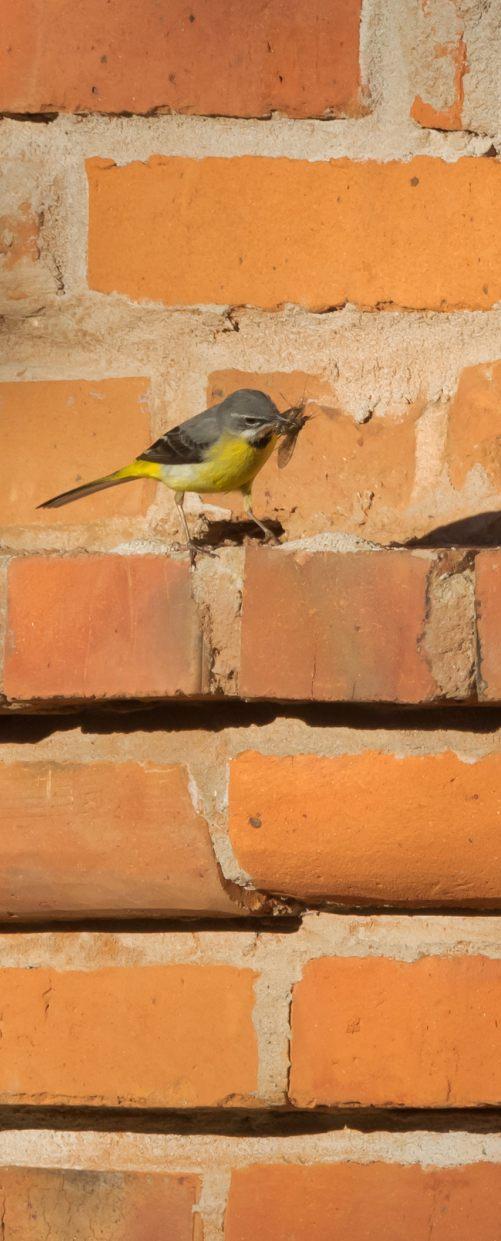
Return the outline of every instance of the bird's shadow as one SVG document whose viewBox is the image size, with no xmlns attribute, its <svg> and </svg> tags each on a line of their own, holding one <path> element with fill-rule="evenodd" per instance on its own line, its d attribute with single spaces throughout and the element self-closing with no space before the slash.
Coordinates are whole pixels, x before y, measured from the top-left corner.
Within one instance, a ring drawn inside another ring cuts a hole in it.
<svg viewBox="0 0 501 1241">
<path fill-rule="evenodd" d="M 425 548 L 443 548 L 447 547 L 470 548 L 492 548 L 501 546 L 501 510 L 491 510 L 460 519 L 434 528 L 422 536 L 409 539 L 401 543 L 394 542 L 389 546 L 396 547 Z"/>
<path fill-rule="evenodd" d="M 229 544 L 236 545 L 241 545 L 247 540 L 265 543 L 266 537 L 258 525 L 249 519 L 222 519 L 209 521 L 205 529 L 193 539 L 193 544 L 201 549 L 214 548 Z M 284 534 L 284 528 L 280 522 L 274 519 L 267 519 L 265 523 L 270 532 L 277 539 Z"/>
</svg>

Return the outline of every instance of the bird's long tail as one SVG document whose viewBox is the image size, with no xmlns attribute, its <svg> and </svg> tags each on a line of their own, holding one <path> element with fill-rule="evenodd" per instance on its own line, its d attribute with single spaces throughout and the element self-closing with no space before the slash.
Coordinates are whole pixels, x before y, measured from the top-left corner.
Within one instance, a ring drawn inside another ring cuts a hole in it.
<svg viewBox="0 0 501 1241">
<path fill-rule="evenodd" d="M 102 477 L 57 495 L 37 506 L 39 509 L 55 508 L 85 497 L 99 491 L 137 479 L 152 476 L 153 472 L 150 465 L 150 470 L 146 467 L 151 463 L 135 461 L 129 465 Z"/>
</svg>

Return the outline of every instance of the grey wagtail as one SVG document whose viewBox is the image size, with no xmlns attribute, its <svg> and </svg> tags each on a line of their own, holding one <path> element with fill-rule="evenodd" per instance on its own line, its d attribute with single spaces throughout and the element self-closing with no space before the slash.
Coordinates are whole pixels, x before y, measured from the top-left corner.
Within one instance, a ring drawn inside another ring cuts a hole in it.
<svg viewBox="0 0 501 1241">
<path fill-rule="evenodd" d="M 49 508 L 61 506 L 103 489 L 145 477 L 160 481 L 173 490 L 182 521 L 192 562 L 198 547 L 192 540 L 183 507 L 185 492 L 203 494 L 238 490 L 243 494 L 246 514 L 258 525 L 268 538 L 274 537 L 266 525 L 254 515 L 251 505 L 251 487 L 254 479 L 282 437 L 283 441 L 282 465 L 289 458 L 297 435 L 307 417 L 301 413 L 303 406 L 292 407 L 281 414 L 269 396 L 259 390 L 240 389 L 218 403 L 170 430 L 130 464 L 107 475 L 53 497 L 38 507 Z"/>
</svg>

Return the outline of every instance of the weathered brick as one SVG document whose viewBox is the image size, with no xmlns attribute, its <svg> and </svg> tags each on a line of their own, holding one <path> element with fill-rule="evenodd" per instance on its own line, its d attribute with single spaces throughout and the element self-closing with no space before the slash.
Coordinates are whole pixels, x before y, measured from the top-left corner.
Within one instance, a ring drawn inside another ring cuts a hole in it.
<svg viewBox="0 0 501 1241">
<path fill-rule="evenodd" d="M 481 698 L 488 701 L 499 701 L 501 697 L 501 642 L 499 620 L 501 612 L 501 550 L 484 551 L 477 555 L 475 565 L 475 587 L 479 657 L 478 680 L 478 691 Z"/>
<path fill-rule="evenodd" d="M 198 1216 L 194 1214 L 200 1190 L 199 1178 L 190 1174 L 167 1175 L 127 1172 L 92 1171 L 21 1167 L 0 1168 L 0 1190 L 3 1206 L 3 1224 L 5 1241 L 40 1241 L 43 1236 L 58 1241 L 86 1241 L 92 1238 L 113 1241 L 192 1241 L 201 1241 L 201 1234 L 197 1229 Z"/>
<path fill-rule="evenodd" d="M 225 1225 L 225 1241 L 254 1241 L 255 1236 L 267 1241 L 343 1241 L 349 1236 L 354 1241 L 401 1241 L 421 1241 L 432 1236 L 435 1241 L 499 1241 L 499 1201 L 501 1190 L 501 1165 L 484 1162 L 461 1167 L 422 1167 L 379 1162 L 364 1164 L 349 1162 L 304 1167 L 289 1164 L 241 1168 L 233 1171 Z"/>
<path fill-rule="evenodd" d="M 111 160 L 91 159 L 87 164 L 89 183 L 89 282 L 94 290 L 122 293 L 133 299 L 153 298 L 168 304 L 250 304 L 272 309 L 290 301 L 318 311 L 349 302 L 373 308 L 383 302 L 403 307 L 442 310 L 491 307 L 501 296 L 501 241 L 497 222 L 501 166 L 494 160 L 464 158 L 452 163 L 424 156 L 402 163 L 339 159 L 324 163 L 255 157 L 190 159 L 154 156 L 148 161 L 117 167 Z"/>
<path fill-rule="evenodd" d="M 44 247 L 42 224 L 43 220 L 42 197 L 40 187 L 40 168 L 36 161 L 4 157 L 2 161 L 2 178 L 0 184 L 0 314 L 9 318 L 19 318 L 36 313 L 58 289 L 58 276 L 53 260 Z M 48 204 L 46 200 L 43 204 L 46 212 Z"/>
<path fill-rule="evenodd" d="M 412 118 L 421 126 L 444 130 L 459 130 L 463 129 L 464 76 L 468 71 L 467 49 L 464 37 L 464 24 L 458 0 L 420 0 L 416 7 L 417 29 L 415 68 L 413 77 L 418 89 L 411 108 Z"/>
<path fill-rule="evenodd" d="M 99 493 L 59 509 L 36 511 L 39 504 L 54 495 L 124 465 L 144 449 L 151 438 L 147 403 L 148 381 L 142 377 L 88 381 L 50 381 L 5 383 L 0 385 L 0 413 L 3 431 L 3 445 L 0 460 L 0 520 L 3 526 L 36 525 L 76 525 L 116 515 L 134 516 L 145 512 L 156 494 L 152 483 L 140 481 Z M 26 468 L 26 444 L 37 445 Z"/>
<path fill-rule="evenodd" d="M 106 968 L 83 971 L 10 968 L 2 971 L 2 1061 L 0 1067 L 0 1102 L 12 1104 L 155 1107 L 191 1107 L 236 1106 L 257 1090 L 257 1046 L 252 1019 L 254 973 L 230 966 L 178 964 L 165 966 Z"/>
<path fill-rule="evenodd" d="M 257 478 L 253 488 L 253 501 L 256 512 L 270 518 L 278 518 L 293 538 L 333 529 L 394 538 L 401 535 L 402 512 L 410 501 L 415 472 L 416 422 L 420 412 L 419 405 L 396 416 L 373 417 L 362 426 L 340 408 L 331 386 L 322 377 L 298 372 L 250 373 L 236 370 L 214 371 L 209 378 L 207 398 L 211 404 L 242 386 L 264 389 L 281 409 L 305 399 L 309 401 L 307 412 L 310 418 L 297 442 L 293 467 L 278 469 L 274 458 Z M 238 495 L 231 497 L 214 497 L 217 503 L 231 506 L 233 511 L 242 512 L 242 498 Z"/>
<path fill-rule="evenodd" d="M 6 644 L 4 682 L 6 696 L 20 700 L 62 698 L 80 700 L 97 697 L 152 697 L 200 693 L 201 685 L 202 639 L 195 605 L 191 592 L 189 564 L 157 556 L 87 556 L 67 557 L 30 557 L 14 560 L 9 564 Z"/>
<path fill-rule="evenodd" d="M 247 551 L 242 624 L 241 694 L 251 698 L 416 702 L 432 700 L 438 691 L 420 644 L 425 626 L 427 578 L 432 561 L 401 552 L 346 554 L 301 551 L 294 553 L 262 547 Z"/>
<path fill-rule="evenodd" d="M 195 809 L 189 792 L 187 769 L 181 765 L 165 766 L 128 762 L 74 763 L 35 762 L 0 764 L 0 800 L 3 808 L 0 824 L 0 917 L 39 918 L 43 916 L 148 913 L 235 913 L 235 908 L 221 882 L 205 819 Z"/>
<path fill-rule="evenodd" d="M 311 755 L 276 756 L 245 752 L 231 763 L 229 793 L 229 831 L 236 858 L 259 889 L 288 894 L 302 900 L 329 898 L 348 902 L 490 904 L 501 906 L 501 858 L 499 850 L 499 825 L 501 814 L 501 755 L 494 753 L 472 763 L 461 762 L 453 753 L 402 758 L 375 752 L 326 758 Z"/>
<path fill-rule="evenodd" d="M 501 489 L 501 458 L 499 448 L 501 433 L 501 360 L 465 368 L 460 375 L 457 391 L 449 411 L 447 438 L 447 462 L 451 481 L 456 489 L 463 487 L 473 471 L 485 475 L 487 484 L 494 493 Z"/>
<path fill-rule="evenodd" d="M 2 264 L 2 275 L 16 267 L 23 259 L 27 259 L 30 265 L 36 263 L 38 256 L 37 238 L 38 234 L 38 222 L 32 211 L 28 202 L 21 202 L 16 213 L 9 216 L 0 216 L 0 256 Z M 21 297 L 25 295 L 20 288 L 17 292 L 15 288 L 9 290 L 12 297 Z"/>
<path fill-rule="evenodd" d="M 479 956 L 449 957 L 431 956 L 409 963 L 377 957 L 323 958 L 309 962 L 293 993 L 290 1097 L 297 1108 L 325 1105 L 447 1108 L 499 1104 L 501 1097 L 501 961 Z"/>
<path fill-rule="evenodd" d="M 11 112 L 65 111 L 146 113 L 154 109 L 190 113 L 238 116 L 264 116 L 276 111 L 299 117 L 360 114 L 364 109 L 359 63 L 359 33 L 361 0 L 300 0 L 293 9 L 281 0 L 272 0 L 254 13 L 250 23 L 246 0 L 196 0 L 190 7 L 180 0 L 113 0 L 104 7 L 98 0 L 87 0 L 77 9 L 67 2 L 58 8 L 58 19 L 55 23 L 42 0 L 23 0 L 5 15 L 1 76 L 0 109 Z"/>
</svg>

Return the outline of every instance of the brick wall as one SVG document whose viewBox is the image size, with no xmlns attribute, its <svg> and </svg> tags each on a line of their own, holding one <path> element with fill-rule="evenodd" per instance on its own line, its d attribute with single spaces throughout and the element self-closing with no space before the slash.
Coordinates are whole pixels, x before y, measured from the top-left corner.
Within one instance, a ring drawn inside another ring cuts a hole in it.
<svg viewBox="0 0 501 1241">
<path fill-rule="evenodd" d="M 499 11 L 484 0 L 277 0 L 253 8 L 241 0 L 82 0 L 79 6 L 20 0 L 4 16 L 0 57 L 1 486 L 0 987 L 0 1215 L 4 1241 L 255 1241 L 499 1241 L 501 1182 L 501 637 L 501 348 Z M 287 471 L 269 461 L 255 487 L 255 508 L 281 531 L 281 547 L 268 548 L 243 520 L 239 496 L 189 499 L 190 522 L 218 555 L 186 561 L 170 493 L 146 480 L 50 512 L 35 509 L 49 495 L 123 464 L 164 430 L 242 385 L 263 387 L 281 406 L 307 396 L 313 413 Z"/>
</svg>

